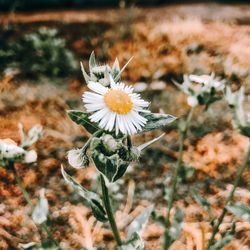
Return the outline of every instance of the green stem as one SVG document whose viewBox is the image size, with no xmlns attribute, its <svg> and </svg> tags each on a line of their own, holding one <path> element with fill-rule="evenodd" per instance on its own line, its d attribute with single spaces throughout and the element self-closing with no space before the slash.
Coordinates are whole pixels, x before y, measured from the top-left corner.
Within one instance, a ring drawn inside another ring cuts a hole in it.
<svg viewBox="0 0 250 250">
<path fill-rule="evenodd" d="M 14 166 L 14 162 L 11 161 L 9 164 L 9 169 L 13 172 L 16 182 L 22 193 L 24 198 L 31 208 L 33 211 L 34 207 L 30 197 L 22 182 L 21 178 L 19 177 L 16 170 Z M 45 230 L 48 235 L 48 236 L 59 248 L 59 244 L 58 243 L 53 237 L 51 230 L 46 223 L 44 223 L 41 225 L 44 230 Z"/>
<path fill-rule="evenodd" d="M 190 123 L 193 115 L 194 108 L 192 108 L 188 114 L 186 121 L 184 125 L 184 128 L 180 130 L 180 145 L 179 149 L 177 162 L 176 167 L 173 174 L 171 182 L 172 183 L 172 187 L 170 193 L 170 195 L 168 203 L 167 214 L 165 223 L 165 233 L 164 238 L 165 236 L 164 243 L 164 250 L 167 250 L 169 246 L 168 237 L 168 232 L 170 225 L 170 214 L 174 201 L 174 199 L 177 187 L 178 178 L 179 172 L 181 168 L 182 164 L 183 153 L 184 147 L 184 142 L 186 138 L 187 132 L 189 128 Z"/>
<path fill-rule="evenodd" d="M 109 196 L 108 189 L 105 183 L 104 177 L 101 174 L 101 184 L 103 197 L 103 201 L 108 218 L 113 234 L 118 246 L 121 246 L 122 244 L 122 243 L 118 229 L 114 218 L 110 202 Z"/>
<path fill-rule="evenodd" d="M 26 201 L 30 206 L 33 211 L 33 207 L 34 208 L 31 200 L 28 193 L 25 188 L 22 182 L 20 177 L 18 175 L 14 166 L 14 162 L 10 162 L 9 164 L 9 168 L 10 168 L 14 175 L 14 177 L 18 186 L 20 189 L 22 193 L 24 198 Z"/>
<path fill-rule="evenodd" d="M 206 250 L 209 250 L 210 248 L 214 243 L 214 239 L 216 234 L 218 233 L 219 229 L 220 226 L 223 221 L 224 218 L 227 210 L 226 211 L 226 206 L 232 202 L 236 189 L 238 186 L 243 173 L 245 169 L 246 169 L 250 154 L 250 144 L 249 142 L 248 150 L 240 167 L 238 168 L 235 181 L 234 182 L 233 187 L 227 199 L 226 200 L 224 207 L 218 219 L 216 224 L 213 227 L 212 235 L 211 236 L 209 240 L 207 245 Z"/>
</svg>

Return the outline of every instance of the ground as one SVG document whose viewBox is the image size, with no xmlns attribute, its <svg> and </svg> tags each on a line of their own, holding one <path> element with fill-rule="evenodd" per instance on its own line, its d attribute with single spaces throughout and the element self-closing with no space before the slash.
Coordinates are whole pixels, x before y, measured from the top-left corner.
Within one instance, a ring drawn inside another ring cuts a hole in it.
<svg viewBox="0 0 250 250">
<path fill-rule="evenodd" d="M 133 60 L 124 72 L 123 79 L 139 90 L 141 86 L 147 88 L 142 93 L 143 97 L 151 102 L 151 110 L 155 112 L 164 112 L 180 117 L 185 116 L 189 108 L 186 103 L 186 97 L 172 83 L 172 79 L 181 81 L 183 74 L 213 72 L 227 81 L 236 91 L 243 84 L 249 93 L 250 70 L 250 5 L 195 4 L 193 5 L 177 5 L 143 9 L 144 8 L 56 11 L 16 14 L 0 14 L 1 36 L 8 36 L 18 42 L 22 34 L 32 32 L 43 26 L 57 28 L 61 36 L 65 38 L 70 48 L 81 61 L 86 65 L 89 55 L 93 49 L 101 62 L 111 62 L 117 57 L 122 65 L 133 55 Z M 114 241 L 108 226 L 96 221 L 89 210 L 63 179 L 60 170 L 61 164 L 67 165 L 66 152 L 73 147 L 80 147 L 87 139 L 89 135 L 67 117 L 66 109 L 83 109 L 81 96 L 86 87 L 78 66 L 76 73 L 64 78 L 51 79 L 46 77 L 35 79 L 29 79 L 11 74 L 3 74 L 0 83 L 0 137 L 19 141 L 18 123 L 22 122 L 26 130 L 38 123 L 44 127 L 44 135 L 35 146 L 39 155 L 37 163 L 32 166 L 15 165 L 35 204 L 38 197 L 40 188 L 44 187 L 50 207 L 51 223 L 54 235 L 61 244 L 62 249 L 78 249 L 85 247 L 97 246 L 101 249 L 114 249 Z M 232 128 L 230 111 L 222 100 L 205 112 L 201 108 L 196 111 L 188 138 L 185 143 L 184 164 L 194 168 L 195 172 L 190 176 L 184 176 L 178 190 L 179 198 L 174 205 L 183 209 L 185 216 L 181 238 L 174 243 L 171 249 L 193 249 L 202 250 L 210 234 L 208 215 L 195 203 L 190 194 L 191 188 L 195 188 L 212 204 L 215 215 L 219 214 L 232 185 L 236 170 L 241 162 L 249 140 Z M 178 136 L 176 124 L 165 129 L 166 134 L 161 142 L 151 147 L 141 158 L 140 162 L 135 162 L 121 181 L 117 184 L 113 192 L 119 229 L 125 238 L 125 228 L 139 212 L 151 203 L 155 203 L 155 210 L 159 213 L 166 214 L 166 202 L 163 197 L 164 188 L 169 184 L 169 177 L 176 161 L 178 148 Z M 23 199 L 12 175 L 0 167 L 0 249 L 17 249 L 18 243 L 39 241 L 40 233 L 28 215 L 31 210 Z M 250 223 L 236 218 L 236 238 L 223 249 L 250 249 Z M 91 163 L 88 168 L 76 171 L 67 166 L 67 170 L 76 180 L 89 189 L 97 187 L 97 174 L 94 167 Z M 150 219 L 144 234 L 147 249 L 161 249 L 163 229 Z M 250 171 L 248 167 L 235 194 L 235 200 L 250 204 Z M 146 141 L 161 133 L 160 131 L 133 138 L 135 145 Z M 228 228 L 233 217 L 228 213 L 220 230 Z"/>
</svg>

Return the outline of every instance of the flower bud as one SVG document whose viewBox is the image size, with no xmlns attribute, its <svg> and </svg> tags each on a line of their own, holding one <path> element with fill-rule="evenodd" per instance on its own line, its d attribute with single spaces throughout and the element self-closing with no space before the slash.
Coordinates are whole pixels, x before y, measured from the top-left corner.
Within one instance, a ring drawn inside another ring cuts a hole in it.
<svg viewBox="0 0 250 250">
<path fill-rule="evenodd" d="M 37 159 L 37 154 L 35 150 L 30 150 L 32 151 L 28 151 L 25 155 L 24 159 L 25 163 L 32 163 L 36 161 Z"/>
<path fill-rule="evenodd" d="M 106 152 L 110 154 L 114 153 L 121 147 L 121 143 L 117 142 L 118 141 L 114 139 L 110 134 L 107 134 L 102 137 L 102 142 Z"/>
<path fill-rule="evenodd" d="M 25 153 L 25 150 L 22 148 L 18 146 L 17 146 L 15 142 L 9 139 L 4 139 L 6 140 L 0 140 L 0 158 L 3 159 L 9 159 L 7 160 L 14 159 L 12 160 L 23 157 Z"/>
<path fill-rule="evenodd" d="M 73 149 L 68 152 L 68 161 L 71 166 L 78 169 L 81 168 L 82 168 L 89 164 L 89 160 L 88 156 L 84 153 L 82 149 Z"/>
<path fill-rule="evenodd" d="M 193 96 L 188 96 L 187 101 L 187 102 L 190 107 L 194 107 L 198 105 L 198 102 L 197 97 Z"/>
</svg>

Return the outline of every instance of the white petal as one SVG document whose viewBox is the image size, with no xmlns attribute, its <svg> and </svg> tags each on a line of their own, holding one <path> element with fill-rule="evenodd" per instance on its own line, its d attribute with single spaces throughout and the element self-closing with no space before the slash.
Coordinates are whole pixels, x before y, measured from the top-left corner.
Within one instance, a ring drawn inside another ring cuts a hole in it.
<svg viewBox="0 0 250 250">
<path fill-rule="evenodd" d="M 97 122 L 101 120 L 109 111 L 106 107 L 105 109 L 100 110 L 96 112 L 89 117 L 92 122 Z"/>
<path fill-rule="evenodd" d="M 88 87 L 93 91 L 99 94 L 103 95 L 107 93 L 108 90 L 109 89 L 105 87 L 99 83 L 90 81 L 88 84 Z"/>
<path fill-rule="evenodd" d="M 86 104 L 84 105 L 87 110 L 87 112 L 93 112 L 97 111 L 101 109 L 104 109 L 106 107 L 105 104 L 105 103 L 93 103 L 89 104 Z"/>
<path fill-rule="evenodd" d="M 111 131 L 114 127 L 116 118 L 116 114 L 112 112 L 109 120 L 106 127 L 108 131 Z"/>
</svg>

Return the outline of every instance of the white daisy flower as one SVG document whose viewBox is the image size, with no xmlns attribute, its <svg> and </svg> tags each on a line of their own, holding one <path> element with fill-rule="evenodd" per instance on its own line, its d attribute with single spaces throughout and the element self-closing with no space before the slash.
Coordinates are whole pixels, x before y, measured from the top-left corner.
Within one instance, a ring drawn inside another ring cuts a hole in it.
<svg viewBox="0 0 250 250">
<path fill-rule="evenodd" d="M 98 123 L 101 128 L 111 132 L 114 128 L 117 135 L 120 132 L 124 134 L 134 134 L 138 131 L 140 131 L 147 121 L 147 119 L 141 116 L 138 112 L 147 112 L 144 108 L 148 107 L 149 103 L 145 101 L 141 98 L 139 94 L 133 93 L 134 89 L 130 86 L 127 86 L 123 83 L 115 83 L 113 79 L 110 76 L 110 88 L 105 87 L 99 83 L 89 81 L 88 87 L 94 92 L 88 92 L 88 91 L 83 94 L 83 101 L 88 112 L 93 114 L 89 117 L 92 122 Z"/>
</svg>

